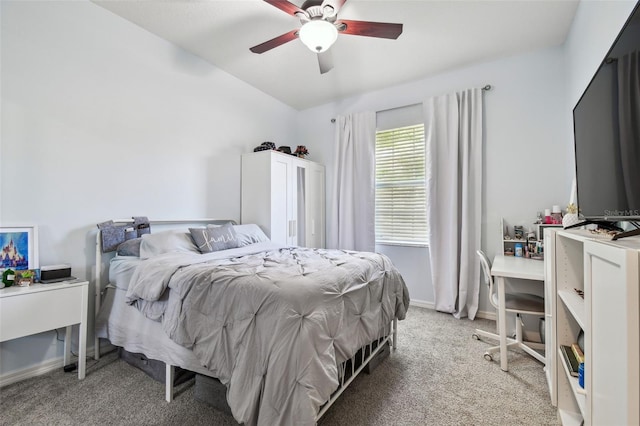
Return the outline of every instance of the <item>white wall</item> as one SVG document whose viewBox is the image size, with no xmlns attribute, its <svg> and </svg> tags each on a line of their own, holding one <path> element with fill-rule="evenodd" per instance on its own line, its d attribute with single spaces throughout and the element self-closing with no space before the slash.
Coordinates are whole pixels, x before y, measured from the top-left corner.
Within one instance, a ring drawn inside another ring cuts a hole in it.
<svg viewBox="0 0 640 426">
<path fill-rule="evenodd" d="M 40 226 L 40 264 L 71 263 L 75 277 L 90 278 L 94 260 L 94 235 L 98 221 L 142 215 L 157 219 L 210 217 L 240 219 L 240 156 L 265 140 L 277 141 L 279 145 L 297 145 L 292 129 L 298 112 L 211 65 L 88 1 L 1 2 L 2 106 L 0 220 L 2 224 L 25 223 Z M 0 344 L 0 375 L 62 354 L 62 346 L 51 333 Z M 94 301 L 90 290 L 90 306 Z"/>
<path fill-rule="evenodd" d="M 483 247 L 491 258 L 500 248 L 500 218 L 504 216 L 517 223 L 532 224 L 537 212 L 554 204 L 567 205 L 571 182 L 566 175 L 571 163 L 566 147 L 570 142 L 566 135 L 563 110 L 565 103 L 563 51 L 560 47 L 537 52 L 485 63 L 415 82 L 357 96 L 300 112 L 298 121 L 299 135 L 309 148 L 313 159 L 325 163 L 327 167 L 328 212 L 331 208 L 333 166 L 334 126 L 329 120 L 337 115 L 366 110 L 377 111 L 420 102 L 429 97 L 457 90 L 491 84 L 494 88 L 484 94 L 485 108 L 485 182 L 483 220 Z M 433 290 L 428 262 L 428 249 L 389 247 L 378 246 L 377 250 L 388 253 L 405 278 L 413 300 L 429 304 L 433 304 Z M 480 311 L 492 311 L 486 297 L 486 288 L 481 289 Z M 327 223 L 328 230 L 334 224 Z"/>
<path fill-rule="evenodd" d="M 564 46 L 566 61 L 567 87 L 567 100 L 571 111 L 584 91 L 633 10 L 637 0 L 599 1 L 583 1 L 579 3 L 572 26 Z"/>
<path fill-rule="evenodd" d="M 569 153 L 571 161 L 571 167 L 568 171 L 568 178 L 573 180 L 575 176 L 575 170 L 573 138 L 573 109 L 591 80 L 634 8 L 637 0 L 601 1 L 583 1 L 579 3 L 573 23 L 564 45 L 566 83 L 565 96 L 566 107 L 563 112 L 563 119 L 567 126 L 565 130 L 570 143 L 565 148 Z"/>
</svg>

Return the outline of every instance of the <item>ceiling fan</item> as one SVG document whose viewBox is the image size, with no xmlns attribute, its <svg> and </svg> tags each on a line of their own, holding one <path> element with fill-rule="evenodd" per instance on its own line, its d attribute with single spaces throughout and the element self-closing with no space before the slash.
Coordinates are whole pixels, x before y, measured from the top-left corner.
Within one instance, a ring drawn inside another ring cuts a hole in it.
<svg viewBox="0 0 640 426">
<path fill-rule="evenodd" d="M 347 0 L 308 0 L 300 7 L 286 0 L 263 0 L 266 2 L 291 15 L 300 19 L 301 27 L 250 48 L 252 52 L 260 54 L 279 46 L 298 37 L 311 51 L 317 52 L 321 75 L 333 69 L 332 59 L 328 50 L 336 40 L 339 33 L 362 36 L 392 39 L 397 39 L 404 29 L 402 24 L 337 19 L 337 14 Z"/>
</svg>

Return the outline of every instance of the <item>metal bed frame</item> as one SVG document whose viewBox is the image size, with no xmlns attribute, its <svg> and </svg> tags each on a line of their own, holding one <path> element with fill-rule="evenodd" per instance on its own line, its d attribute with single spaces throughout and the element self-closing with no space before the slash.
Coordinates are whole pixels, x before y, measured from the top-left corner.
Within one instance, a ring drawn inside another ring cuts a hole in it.
<svg viewBox="0 0 640 426">
<path fill-rule="evenodd" d="M 368 344 L 359 351 L 351 358 L 340 365 L 339 370 L 340 384 L 337 389 L 331 396 L 327 402 L 322 406 L 316 416 L 315 421 L 318 422 L 321 418 L 351 383 L 378 353 L 383 350 L 388 341 L 392 351 L 397 350 L 397 320 L 395 317 L 391 323 L 391 333 L 379 339 Z M 358 361 L 360 361 L 359 367 L 355 367 Z M 369 349 L 367 357 L 365 348 Z M 361 356 L 359 360 L 358 357 L 359 352 Z M 375 348 L 372 346 L 376 343 Z M 350 367 L 350 375 L 349 372 L 349 365 Z"/>
<path fill-rule="evenodd" d="M 371 342 L 360 349 L 355 355 L 338 366 L 340 384 L 325 404 L 321 406 L 315 418 L 316 423 L 323 416 L 352 382 L 381 351 L 389 344 L 391 351 L 397 350 L 397 317 L 389 325 L 389 334 Z M 103 261 L 101 233 L 99 229 L 96 235 L 95 295 L 95 315 L 97 319 L 101 305 L 103 289 L 102 276 Z M 230 222 L 236 224 L 235 220 L 205 219 L 191 219 L 189 220 L 158 220 L 150 221 L 151 225 L 223 224 Z M 175 374 L 175 366 L 165 362 L 165 400 L 171 403 L 174 397 L 173 386 Z M 94 340 L 95 359 L 99 361 L 100 355 L 99 338 L 96 333 Z M 211 377 L 211 372 L 204 368 L 194 368 L 190 366 L 188 370 Z M 114 224 L 133 224 L 133 219 L 113 219 Z"/>
</svg>

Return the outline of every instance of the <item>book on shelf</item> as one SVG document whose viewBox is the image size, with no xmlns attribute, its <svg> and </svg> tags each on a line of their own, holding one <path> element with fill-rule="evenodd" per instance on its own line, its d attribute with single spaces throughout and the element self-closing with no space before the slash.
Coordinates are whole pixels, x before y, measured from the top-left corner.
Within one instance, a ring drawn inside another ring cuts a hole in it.
<svg viewBox="0 0 640 426">
<path fill-rule="evenodd" d="M 571 348 L 578 362 L 579 363 L 583 363 L 585 362 L 584 355 L 582 351 L 577 343 L 572 343 Z"/>
<path fill-rule="evenodd" d="M 579 363 L 571 347 L 566 345 L 560 345 L 561 352 L 564 359 L 565 364 L 570 372 L 571 376 L 578 377 Z"/>
</svg>

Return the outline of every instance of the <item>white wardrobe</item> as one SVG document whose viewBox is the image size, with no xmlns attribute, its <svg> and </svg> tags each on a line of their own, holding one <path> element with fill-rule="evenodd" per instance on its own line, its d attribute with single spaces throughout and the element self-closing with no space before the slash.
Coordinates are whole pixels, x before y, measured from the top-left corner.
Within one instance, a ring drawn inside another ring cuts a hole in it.
<svg viewBox="0 0 640 426">
<path fill-rule="evenodd" d="M 271 150 L 251 153 L 242 155 L 241 190 L 241 223 L 257 223 L 273 242 L 296 246 L 320 248 L 325 248 L 325 169 L 323 165 L 287 154 Z"/>
</svg>

